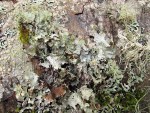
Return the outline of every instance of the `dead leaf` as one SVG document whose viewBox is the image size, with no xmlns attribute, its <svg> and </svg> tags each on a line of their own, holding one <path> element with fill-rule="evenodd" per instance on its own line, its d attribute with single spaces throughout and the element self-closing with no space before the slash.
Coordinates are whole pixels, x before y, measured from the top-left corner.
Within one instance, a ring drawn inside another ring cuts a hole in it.
<svg viewBox="0 0 150 113">
<path fill-rule="evenodd" d="M 51 93 L 49 94 L 44 96 L 44 99 L 48 101 L 49 102 L 53 102 L 54 100 L 54 98 L 52 94 Z"/>
<path fill-rule="evenodd" d="M 63 96 L 66 92 L 66 88 L 65 85 L 61 85 L 61 86 L 53 88 L 52 87 L 51 93 L 52 91 L 52 94 L 55 98 Z"/>
<path fill-rule="evenodd" d="M 66 88 L 65 85 L 60 85 L 62 86 L 52 88 L 51 93 L 48 94 L 44 96 L 45 100 L 47 100 L 49 102 L 53 102 L 55 98 L 63 96 L 66 92 Z"/>
</svg>

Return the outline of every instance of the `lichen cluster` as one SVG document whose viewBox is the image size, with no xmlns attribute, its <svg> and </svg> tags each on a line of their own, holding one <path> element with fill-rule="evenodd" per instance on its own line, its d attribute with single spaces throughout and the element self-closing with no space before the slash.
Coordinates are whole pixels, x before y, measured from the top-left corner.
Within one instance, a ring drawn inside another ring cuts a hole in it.
<svg viewBox="0 0 150 113">
<path fill-rule="evenodd" d="M 82 112 L 87 113 L 129 113 L 140 112 L 140 103 L 146 94 L 146 90 L 138 87 L 139 83 L 143 82 L 149 72 L 150 55 L 149 38 L 149 34 L 143 32 L 137 17 L 140 12 L 140 3 L 136 1 L 136 6 L 132 7 L 134 2 L 129 0 L 129 2 L 122 1 L 117 4 L 115 0 L 114 0 L 107 5 L 108 1 L 99 2 L 99 0 L 85 1 L 80 0 L 76 2 L 75 0 L 69 1 L 37 0 L 33 2 L 29 0 L 28 1 L 18 4 L 13 12 L 16 29 L 18 34 L 16 38 L 20 41 L 23 46 L 23 51 L 28 55 L 28 59 L 32 66 L 32 70 L 30 66 L 24 69 L 25 72 L 23 76 L 16 76 L 18 83 L 13 83 L 12 88 L 15 93 L 15 96 L 17 100 L 17 107 L 15 111 L 21 113 L 27 112 L 40 113 L 44 112 L 45 113 L 50 112 L 55 113 L 59 112 L 68 113 L 78 113 Z M 84 8 L 83 13 L 75 9 L 79 8 Z"/>
</svg>

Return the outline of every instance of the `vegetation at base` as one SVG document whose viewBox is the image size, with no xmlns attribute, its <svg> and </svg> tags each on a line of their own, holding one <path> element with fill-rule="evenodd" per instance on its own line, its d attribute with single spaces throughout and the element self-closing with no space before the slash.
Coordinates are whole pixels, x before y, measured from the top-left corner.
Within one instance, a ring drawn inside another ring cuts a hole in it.
<svg viewBox="0 0 150 113">
<path fill-rule="evenodd" d="M 106 110 L 108 110 L 112 109 L 111 110 L 115 112 L 113 113 L 126 113 L 130 111 L 130 113 L 135 113 L 138 106 L 136 105 L 139 104 L 139 100 L 145 95 L 146 91 L 142 89 L 138 89 L 134 91 L 130 91 L 126 92 L 124 91 L 116 92 L 112 94 L 106 94 L 105 92 L 101 92 L 97 93 L 96 97 L 96 101 L 101 105 L 103 105 L 101 106 L 108 109 Z"/>
</svg>

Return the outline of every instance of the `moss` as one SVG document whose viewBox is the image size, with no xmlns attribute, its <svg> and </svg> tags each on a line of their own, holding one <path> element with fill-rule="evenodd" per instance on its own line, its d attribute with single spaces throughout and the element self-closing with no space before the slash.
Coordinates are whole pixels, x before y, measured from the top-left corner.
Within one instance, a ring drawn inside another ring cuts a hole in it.
<svg viewBox="0 0 150 113">
<path fill-rule="evenodd" d="M 131 113 L 135 112 L 137 105 L 138 103 L 139 105 L 139 100 L 144 96 L 146 92 L 142 89 L 138 89 L 134 91 L 130 91 L 126 92 L 122 90 L 123 91 L 117 92 L 115 93 L 115 97 L 113 94 L 109 94 L 105 92 L 99 92 L 96 96 L 96 101 L 102 106 L 108 106 L 109 109 L 113 109 L 111 110 L 116 112 L 114 113 L 126 113 L 130 111 Z"/>
<path fill-rule="evenodd" d="M 19 113 L 20 109 L 18 106 L 15 111 L 15 113 Z"/>
<path fill-rule="evenodd" d="M 22 44 L 29 44 L 29 33 L 30 33 L 29 29 L 27 29 L 23 23 L 19 23 L 19 40 L 20 40 Z"/>
<path fill-rule="evenodd" d="M 145 91 L 141 89 L 137 89 L 139 90 L 135 90 L 134 92 L 128 91 L 130 92 L 124 92 L 123 90 L 122 94 L 117 96 L 117 97 L 114 101 L 116 105 L 118 105 L 122 106 L 124 112 L 125 112 L 129 111 L 134 112 L 135 110 L 136 105 L 141 98 L 142 98 L 145 93 Z"/>
<path fill-rule="evenodd" d="M 111 103 L 110 102 L 111 97 L 107 94 L 103 92 L 104 93 L 100 93 L 96 95 L 96 101 L 102 106 L 106 106 Z"/>
</svg>

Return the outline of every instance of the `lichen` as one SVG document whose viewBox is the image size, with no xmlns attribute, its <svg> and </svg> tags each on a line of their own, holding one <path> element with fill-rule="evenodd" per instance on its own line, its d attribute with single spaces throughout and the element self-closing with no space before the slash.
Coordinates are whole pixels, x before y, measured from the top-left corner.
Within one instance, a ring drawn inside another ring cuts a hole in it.
<svg viewBox="0 0 150 113">
<path fill-rule="evenodd" d="M 68 20 L 67 15 L 63 6 L 65 1 L 60 0 L 56 1 L 52 0 L 37 0 L 33 2 L 27 0 L 23 5 L 17 4 L 15 11 L 14 9 L 15 17 L 15 21 L 18 25 L 18 37 L 22 45 L 28 45 L 25 49 L 21 51 L 22 46 L 15 43 L 16 49 L 11 52 L 11 57 L 20 57 L 9 63 L 15 63 L 11 66 L 16 67 L 12 75 L 13 76 L 17 75 L 18 70 L 22 72 L 20 76 L 17 76 L 19 83 L 13 85 L 13 90 L 18 101 L 18 105 L 17 112 L 69 112 L 78 112 L 95 113 L 99 112 L 104 113 L 122 113 L 130 111 L 138 111 L 139 103 L 145 92 L 142 92 L 142 88 L 138 91 L 136 85 L 145 79 L 144 78 L 148 71 L 149 63 L 149 50 L 148 40 L 143 45 L 139 40 L 142 36 L 139 30 L 140 25 L 139 25 L 136 19 L 136 8 L 132 7 L 133 3 L 131 4 L 125 1 L 121 4 L 116 9 L 112 6 L 109 10 L 109 19 L 105 17 L 106 21 L 100 16 L 108 11 L 101 11 L 107 8 L 101 9 L 101 6 L 108 4 L 101 4 L 96 1 L 85 3 L 83 14 L 73 14 L 78 22 L 72 24 L 81 24 L 85 29 L 89 33 L 87 37 L 79 37 L 80 34 L 71 32 L 66 26 L 67 21 L 71 25 L 72 21 Z M 112 46 L 112 38 L 118 38 L 118 41 Z M 29 57 L 28 61 L 20 61 L 26 57 Z M 100 25 L 102 21 L 108 24 Z M 27 65 L 31 60 L 32 65 Z M 93 25 L 96 29 L 90 29 Z M 74 5 L 74 9 L 79 8 Z M 22 53 L 24 52 L 28 55 L 26 56 Z M 103 26 L 107 28 L 104 31 Z M 82 4 L 81 1 L 76 1 L 78 2 Z M 22 68 L 20 65 L 25 65 Z M 125 41 L 123 43 L 119 40 Z M 115 33 L 113 32 L 115 27 Z M 112 2 L 117 2 L 113 0 Z"/>
</svg>

